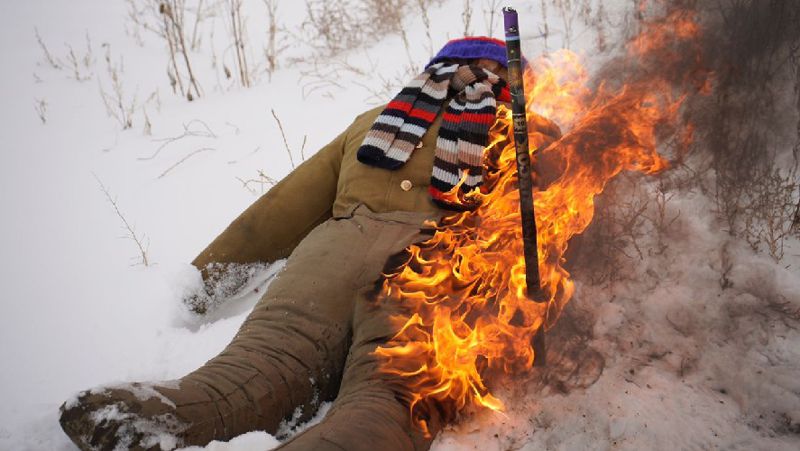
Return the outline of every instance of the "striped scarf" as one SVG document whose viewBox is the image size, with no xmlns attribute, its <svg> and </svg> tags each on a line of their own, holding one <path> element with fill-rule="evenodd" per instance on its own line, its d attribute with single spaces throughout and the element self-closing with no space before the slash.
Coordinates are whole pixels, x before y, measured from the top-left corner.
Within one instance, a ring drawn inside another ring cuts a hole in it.
<svg viewBox="0 0 800 451">
<path fill-rule="evenodd" d="M 501 100 L 510 100 L 506 83 L 492 72 L 478 67 L 441 62 L 430 66 L 399 93 L 378 117 L 368 132 L 357 154 L 358 160 L 365 164 L 392 170 L 398 169 L 405 164 L 440 111 L 449 91 L 455 95 L 445 111 L 437 140 L 433 170 L 429 191 L 434 201 L 444 208 L 455 209 L 471 208 L 465 200 L 465 195 L 481 185 L 483 176 L 482 153 L 488 142 L 488 132 L 495 119 L 497 97 Z"/>
</svg>

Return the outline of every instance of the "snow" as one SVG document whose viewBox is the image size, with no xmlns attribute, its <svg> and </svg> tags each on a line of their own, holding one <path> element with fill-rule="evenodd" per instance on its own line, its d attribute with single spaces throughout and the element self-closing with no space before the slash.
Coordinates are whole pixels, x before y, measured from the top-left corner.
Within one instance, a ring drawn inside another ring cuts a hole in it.
<svg viewBox="0 0 800 451">
<path fill-rule="evenodd" d="M 5 59 L 0 84 L 3 149 L 0 153 L 0 268 L 2 303 L 0 318 L 0 450 L 74 450 L 57 423 L 59 404 L 94 386 L 175 379 L 207 361 L 229 342 L 258 296 L 251 291 L 229 302 L 202 321 L 187 313 L 179 299 L 199 280 L 189 261 L 264 190 L 258 183 L 243 187 L 242 180 L 258 179 L 258 170 L 275 180 L 335 136 L 369 105 L 379 102 L 384 81 L 406 80 L 403 43 L 393 35 L 348 55 L 346 63 L 378 71 L 364 77 L 341 70 L 322 86 L 303 74 L 303 64 L 287 64 L 252 88 L 242 89 L 220 77 L 204 45 L 195 57 L 196 68 L 206 95 L 191 103 L 173 94 L 165 76 L 166 54 L 155 36 L 142 31 L 140 46 L 127 19 L 123 0 L 66 2 L 0 2 L 0 48 Z M 800 445 L 800 341 L 797 325 L 780 313 L 800 311 L 800 245 L 792 240 L 780 265 L 730 238 L 715 219 L 708 197 L 687 191 L 674 197 L 668 206 L 681 216 L 670 228 L 668 251 L 630 262 L 630 277 L 609 286 L 592 286 L 577 274 L 578 292 L 569 307 L 591 319 L 589 345 L 606 362 L 595 383 L 563 393 L 539 382 L 534 374 L 503 382 L 497 394 L 508 406 L 506 413 L 474 412 L 436 437 L 435 451 L 478 449 L 797 449 Z M 105 63 L 106 50 L 124 70 L 119 74 L 128 100 L 135 94 L 140 103 L 129 131 L 107 116 L 99 92 L 112 84 Z M 433 47 L 462 34 L 461 1 L 449 0 L 430 9 Z M 88 35 L 92 50 L 84 81 L 77 81 L 70 70 L 50 67 L 37 43 L 34 26 L 54 57 L 65 60 L 70 46 L 82 58 Z M 590 33 L 566 26 L 551 8 L 549 49 L 558 48 L 568 37 L 573 48 L 589 48 Z M 205 450 L 265 450 L 281 443 L 274 437 L 256 430 L 226 443 L 212 442 Z M 529 44 L 543 27 L 540 10 L 530 2 L 508 2 L 518 6 Z M 305 14 L 303 2 L 280 2 L 281 23 L 297 30 Z M 101 182 L 146 248 L 150 266 L 140 265 L 141 255 L 102 189 Z M 248 11 L 253 42 L 262 29 L 261 2 L 251 2 Z M 283 439 L 322 419 L 329 405 L 324 404 L 316 418 L 305 425 L 287 422 L 278 435 Z M 426 60 L 427 38 L 413 41 L 409 52 L 418 65 Z M 209 24 L 203 30 L 221 55 L 226 31 L 218 24 L 211 39 Z M 408 23 L 408 36 L 425 36 L 421 18 L 413 13 Z M 473 31 L 482 32 L 484 2 L 474 2 Z M 254 283 L 263 287 L 281 264 L 263 270 Z M 285 58 L 307 56 L 308 44 L 289 48 Z M 271 110 L 280 118 L 292 154 L 290 158 Z M 134 387 L 138 397 L 158 396 L 144 383 Z M 44 125 L 33 108 L 41 100 L 47 104 Z M 732 286 L 721 288 L 723 272 Z M 152 127 L 146 135 L 144 110 Z M 654 244 L 655 233 L 644 244 Z"/>
</svg>

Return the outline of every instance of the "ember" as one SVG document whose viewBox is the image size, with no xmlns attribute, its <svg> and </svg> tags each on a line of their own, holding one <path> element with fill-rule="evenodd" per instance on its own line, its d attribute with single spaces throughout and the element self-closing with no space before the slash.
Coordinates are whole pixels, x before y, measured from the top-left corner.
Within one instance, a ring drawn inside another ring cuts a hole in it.
<svg viewBox="0 0 800 451">
<path fill-rule="evenodd" d="M 412 417 L 422 429 L 427 430 L 424 411 L 430 400 L 438 404 L 452 419 L 464 406 L 477 405 L 500 411 L 505 405 L 488 390 L 484 377 L 491 372 L 509 374 L 530 369 L 535 357 L 530 341 L 539 328 L 551 328 L 576 289 L 563 260 L 570 239 L 588 228 L 594 213 L 594 199 L 612 178 L 626 170 L 654 173 L 669 167 L 666 159 L 658 154 L 658 130 L 678 127 L 678 114 L 686 93 L 674 93 L 674 78 L 666 73 L 614 87 L 602 83 L 595 89 L 589 89 L 587 72 L 577 55 L 565 50 L 530 64 L 536 72 L 525 73 L 528 108 L 554 120 L 569 132 L 548 148 L 533 151 L 541 172 L 535 181 L 538 189 L 534 192 L 542 289 L 546 297 L 543 303 L 531 302 L 526 296 L 525 278 L 510 110 L 501 105 L 484 156 L 488 172 L 482 192 L 472 193 L 481 201 L 478 209 L 444 218 L 429 241 L 409 247 L 407 262 L 385 278 L 380 295 L 390 302 L 401 303 L 410 316 L 396 318 L 399 332 L 388 345 L 375 350 L 384 360 L 382 371 L 402 377 L 414 393 L 410 406 Z M 625 59 L 631 63 L 656 56 L 667 64 L 679 47 L 685 52 L 701 31 L 692 14 L 682 12 L 646 24 L 641 33 L 630 41 Z M 691 80 L 695 90 L 707 89 L 708 74 L 697 68 L 684 67 L 682 77 Z M 543 136 L 531 131 L 529 139 L 533 149 L 543 145 Z M 537 130 L 536 119 L 530 114 L 529 130 Z"/>
</svg>

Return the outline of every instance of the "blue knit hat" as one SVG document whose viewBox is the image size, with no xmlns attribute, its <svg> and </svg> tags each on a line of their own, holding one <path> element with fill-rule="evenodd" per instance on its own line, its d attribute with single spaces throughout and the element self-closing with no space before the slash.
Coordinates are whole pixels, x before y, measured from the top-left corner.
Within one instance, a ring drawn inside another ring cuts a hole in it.
<svg viewBox="0 0 800 451">
<path fill-rule="evenodd" d="M 506 46 L 504 42 L 497 39 L 486 37 L 465 37 L 465 38 L 450 40 L 430 61 L 426 66 L 426 68 L 443 60 L 454 58 L 459 59 L 489 59 L 497 62 L 507 69 L 507 59 Z M 527 64 L 524 60 L 522 64 Z"/>
</svg>

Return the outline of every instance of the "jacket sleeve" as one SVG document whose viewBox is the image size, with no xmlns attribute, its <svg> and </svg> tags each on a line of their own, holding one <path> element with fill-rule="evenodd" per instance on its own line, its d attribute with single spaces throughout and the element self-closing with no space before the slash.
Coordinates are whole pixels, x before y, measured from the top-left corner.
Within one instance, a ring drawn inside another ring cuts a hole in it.
<svg viewBox="0 0 800 451">
<path fill-rule="evenodd" d="M 212 268 L 223 269 L 230 264 L 243 264 L 259 262 L 269 263 L 288 256 L 302 239 L 315 227 L 332 216 L 332 207 L 335 200 L 339 175 L 346 142 L 347 130 L 309 159 L 300 165 L 241 214 L 204 250 L 191 263 L 201 271 L 204 279 L 208 281 Z"/>
</svg>

